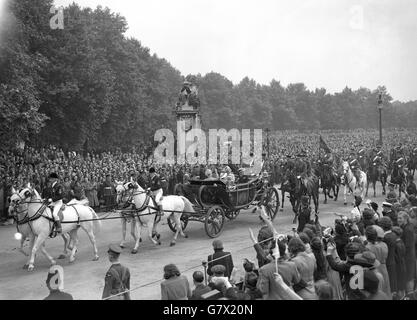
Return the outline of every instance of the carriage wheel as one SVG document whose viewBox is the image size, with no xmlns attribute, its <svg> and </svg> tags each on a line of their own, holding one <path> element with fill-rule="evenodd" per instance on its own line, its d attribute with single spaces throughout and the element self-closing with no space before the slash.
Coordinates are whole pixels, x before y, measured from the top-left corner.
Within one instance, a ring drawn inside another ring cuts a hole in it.
<svg viewBox="0 0 417 320">
<path fill-rule="evenodd" d="M 188 215 L 187 217 L 184 213 L 180 219 L 183 232 L 188 224 Z M 170 218 L 168 218 L 168 225 L 170 229 L 174 232 L 176 232 L 176 224 L 174 220 Z"/>
<path fill-rule="evenodd" d="M 212 206 L 214 207 L 210 207 L 206 215 L 205 221 L 204 222 L 205 226 L 205 230 L 207 234 L 210 238 L 214 238 L 218 237 L 222 230 L 224 224 L 225 218 L 224 210 L 219 206 Z"/>
<path fill-rule="evenodd" d="M 239 215 L 240 211 L 241 210 L 227 210 L 225 211 L 225 215 L 229 220 L 233 220 Z"/>
<path fill-rule="evenodd" d="M 271 219 L 272 220 L 275 218 L 280 206 L 279 196 L 277 190 L 273 187 L 271 187 L 266 190 L 266 194 L 264 199 L 264 203 L 267 213 Z"/>
</svg>

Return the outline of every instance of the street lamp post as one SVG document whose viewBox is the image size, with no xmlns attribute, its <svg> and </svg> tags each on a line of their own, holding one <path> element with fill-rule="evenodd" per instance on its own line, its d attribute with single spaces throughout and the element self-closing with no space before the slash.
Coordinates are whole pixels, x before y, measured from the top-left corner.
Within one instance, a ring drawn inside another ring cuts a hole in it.
<svg viewBox="0 0 417 320">
<path fill-rule="evenodd" d="M 267 135 L 267 153 L 268 159 L 270 155 L 269 142 L 269 128 L 266 129 Z"/>
<path fill-rule="evenodd" d="M 382 93 L 379 93 L 378 96 L 378 100 L 379 118 L 379 143 L 381 147 L 383 142 L 382 137 Z"/>
</svg>

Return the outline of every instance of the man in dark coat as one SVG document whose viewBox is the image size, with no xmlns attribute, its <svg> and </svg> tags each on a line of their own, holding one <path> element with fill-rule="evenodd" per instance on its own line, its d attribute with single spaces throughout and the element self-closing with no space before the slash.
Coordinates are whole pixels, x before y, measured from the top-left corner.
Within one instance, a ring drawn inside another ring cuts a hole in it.
<svg viewBox="0 0 417 320">
<path fill-rule="evenodd" d="M 204 285 L 204 274 L 200 271 L 195 271 L 192 276 L 195 287 L 196 288 L 192 291 L 192 295 L 190 299 L 191 300 L 202 300 L 201 296 L 206 293 L 210 292 L 211 288 L 208 286 Z"/>
<path fill-rule="evenodd" d="M 130 290 L 130 272 L 128 268 L 120 264 L 119 257 L 122 251 L 121 247 L 117 245 L 110 245 L 108 251 L 109 260 L 112 264 L 106 274 L 105 279 L 105 285 L 103 290 L 102 299 L 115 296 L 109 299 L 118 300 L 130 300 L 130 292 L 126 290 Z M 125 292 L 124 294 L 116 295 L 123 292 Z"/>
<path fill-rule="evenodd" d="M 50 204 L 53 208 L 53 217 L 55 221 L 56 227 L 56 233 L 62 233 L 62 229 L 60 221 L 59 214 L 58 214 L 61 209 L 63 205 L 64 190 L 62 185 L 58 181 L 58 175 L 53 171 L 49 176 L 50 183 L 51 183 L 50 187 L 45 189 L 42 195 L 43 198 L 48 200 Z"/>
<path fill-rule="evenodd" d="M 208 256 L 208 264 L 207 273 L 209 276 L 213 276 L 213 273 L 211 269 L 214 265 L 222 265 L 226 268 L 225 273 L 224 273 L 226 277 L 230 278 L 232 271 L 234 267 L 232 257 L 230 252 L 224 252 L 223 249 L 223 243 L 219 240 L 214 240 L 212 246 L 213 244 L 214 253 Z"/>
<path fill-rule="evenodd" d="M 388 255 L 386 261 L 386 265 L 389 277 L 390 283 L 390 288 L 394 295 L 396 294 L 398 289 L 397 286 L 397 273 L 395 259 L 396 242 L 397 238 L 396 234 L 392 232 L 392 222 L 389 217 L 385 216 L 386 217 L 381 217 L 378 221 L 378 225 L 382 228 L 385 233 L 383 241 L 385 242 L 388 248 Z"/>
</svg>

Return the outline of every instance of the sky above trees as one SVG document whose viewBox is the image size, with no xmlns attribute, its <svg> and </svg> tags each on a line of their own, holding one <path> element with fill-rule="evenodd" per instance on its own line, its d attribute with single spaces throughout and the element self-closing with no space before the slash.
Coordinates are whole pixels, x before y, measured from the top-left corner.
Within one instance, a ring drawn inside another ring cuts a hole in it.
<svg viewBox="0 0 417 320">
<path fill-rule="evenodd" d="M 377 1 L 361 0 L 356 1 L 346 0 L 260 0 L 256 1 L 242 0 L 179 0 L 175 1 L 159 0 L 146 1 L 140 0 L 76 0 L 80 6 L 94 8 L 98 5 L 106 6 L 125 17 L 129 27 L 126 34 L 139 40 L 154 53 L 167 60 L 183 74 L 204 74 L 212 71 L 220 73 L 236 84 L 246 76 L 266 85 L 274 78 L 284 84 L 302 82 L 311 90 L 323 87 L 330 93 L 339 92 L 346 86 L 355 89 L 362 87 L 374 89 L 381 85 L 385 85 L 395 100 L 405 101 L 417 99 L 414 80 L 417 69 L 417 41 L 415 41 L 417 29 L 417 2 L 412 0 L 381 0 Z M 74 0 L 54 0 L 57 6 L 70 4 Z"/>
</svg>

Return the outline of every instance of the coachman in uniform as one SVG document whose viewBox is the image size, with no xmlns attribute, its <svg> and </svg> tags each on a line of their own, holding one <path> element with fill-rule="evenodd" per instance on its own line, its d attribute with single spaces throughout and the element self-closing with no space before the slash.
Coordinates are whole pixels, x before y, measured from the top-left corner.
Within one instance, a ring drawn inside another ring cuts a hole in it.
<svg viewBox="0 0 417 320">
<path fill-rule="evenodd" d="M 53 217 L 55 221 L 56 229 L 56 233 L 62 233 L 62 229 L 59 216 L 58 214 L 61 209 L 63 205 L 63 200 L 64 193 L 62 185 L 58 181 L 58 175 L 53 172 L 49 176 L 49 178 L 51 185 L 45 189 L 42 195 L 44 199 L 48 199 L 48 201 L 53 209 Z"/>
<path fill-rule="evenodd" d="M 108 250 L 108 254 L 109 260 L 112 264 L 105 276 L 105 285 L 103 290 L 102 299 L 112 296 L 109 300 L 131 300 L 129 291 L 130 289 L 130 272 L 128 268 L 120 264 L 119 257 L 122 251 L 121 247 L 117 245 L 110 245 Z M 122 292 L 126 292 L 123 294 L 117 295 Z"/>
</svg>

